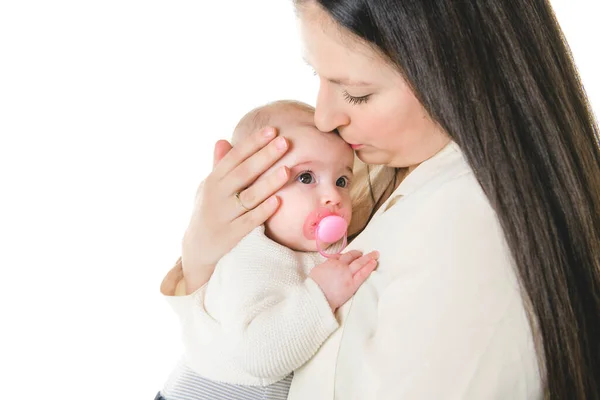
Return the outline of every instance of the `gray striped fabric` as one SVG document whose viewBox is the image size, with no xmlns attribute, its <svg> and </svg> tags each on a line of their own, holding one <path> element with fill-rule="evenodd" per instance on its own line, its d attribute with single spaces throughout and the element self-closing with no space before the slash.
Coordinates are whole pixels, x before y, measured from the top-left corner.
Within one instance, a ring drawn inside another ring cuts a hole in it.
<svg viewBox="0 0 600 400">
<path fill-rule="evenodd" d="M 172 374 L 160 394 L 167 400 L 286 400 L 290 387 L 293 374 L 280 381 L 265 387 L 235 385 L 211 381 L 200 376 L 182 363 L 181 362 Z"/>
</svg>

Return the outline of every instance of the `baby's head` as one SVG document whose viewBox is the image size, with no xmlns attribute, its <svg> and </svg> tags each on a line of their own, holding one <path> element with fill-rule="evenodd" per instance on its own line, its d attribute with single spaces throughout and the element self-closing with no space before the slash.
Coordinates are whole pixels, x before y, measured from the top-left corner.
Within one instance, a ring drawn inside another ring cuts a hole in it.
<svg viewBox="0 0 600 400">
<path fill-rule="evenodd" d="M 280 136 L 287 138 L 290 149 L 280 160 L 256 181 L 264 179 L 284 164 L 290 171 L 290 180 L 276 193 L 281 203 L 279 209 L 265 224 L 265 230 L 268 237 L 285 246 L 298 251 L 317 251 L 317 246 L 314 237 L 316 225 L 322 218 L 330 214 L 339 215 L 349 223 L 352 213 L 350 194 L 350 185 L 353 175 L 354 153 L 350 146 L 334 133 L 323 133 L 314 126 L 314 109 L 308 105 L 293 101 L 278 101 L 253 110 L 244 116 L 236 128 L 232 140 L 233 145 L 242 138 L 266 126 L 277 127 Z"/>
</svg>

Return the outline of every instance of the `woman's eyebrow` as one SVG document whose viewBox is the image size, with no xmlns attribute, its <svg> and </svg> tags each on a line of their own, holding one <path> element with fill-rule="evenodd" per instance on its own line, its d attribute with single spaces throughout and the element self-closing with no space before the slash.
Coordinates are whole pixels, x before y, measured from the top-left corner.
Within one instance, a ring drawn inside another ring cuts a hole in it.
<svg viewBox="0 0 600 400">
<path fill-rule="evenodd" d="M 372 86 L 372 84 L 367 82 L 361 81 L 354 81 L 348 78 L 336 78 L 338 79 L 332 78 L 325 78 L 329 81 L 335 84 L 341 85 L 344 86 Z"/>
<path fill-rule="evenodd" d="M 325 77 L 325 79 L 332 83 L 339 85 L 346 86 L 372 86 L 372 83 L 367 82 L 363 81 L 355 81 L 348 78 L 329 78 Z M 310 67 L 314 70 L 314 68 L 310 62 L 305 58 L 303 56 L 303 61 Z"/>
</svg>

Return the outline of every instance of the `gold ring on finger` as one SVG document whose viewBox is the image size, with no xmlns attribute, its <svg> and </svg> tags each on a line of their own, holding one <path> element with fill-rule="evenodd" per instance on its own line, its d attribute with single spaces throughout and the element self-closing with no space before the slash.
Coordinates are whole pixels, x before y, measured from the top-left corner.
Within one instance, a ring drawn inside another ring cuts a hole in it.
<svg viewBox="0 0 600 400">
<path fill-rule="evenodd" d="M 243 203 L 240 198 L 240 192 L 236 192 L 235 195 L 235 199 L 236 197 L 237 202 L 246 212 L 251 211 L 251 209 L 247 208 Z"/>
</svg>

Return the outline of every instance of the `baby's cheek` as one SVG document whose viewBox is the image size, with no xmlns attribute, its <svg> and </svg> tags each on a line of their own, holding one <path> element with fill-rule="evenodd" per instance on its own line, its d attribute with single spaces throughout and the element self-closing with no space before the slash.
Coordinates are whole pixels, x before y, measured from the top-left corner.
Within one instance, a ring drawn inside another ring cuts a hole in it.
<svg viewBox="0 0 600 400">
<path fill-rule="evenodd" d="M 279 219 L 277 215 L 273 216 L 265 222 L 265 233 L 267 237 L 276 242 L 285 245 L 285 238 L 286 237 L 282 236 L 283 231 L 279 222 Z"/>
<path fill-rule="evenodd" d="M 279 208 L 275 214 L 268 219 L 265 223 L 265 227 L 268 233 L 272 234 L 274 241 L 276 237 L 278 242 L 279 241 L 285 238 L 289 237 L 289 234 L 292 229 L 289 229 L 295 224 L 292 220 L 293 214 L 291 215 L 284 209 Z"/>
<path fill-rule="evenodd" d="M 265 226 L 266 230 L 272 233 L 278 234 L 281 230 L 280 225 L 281 227 L 281 213 L 277 212 L 266 221 L 265 222 Z"/>
<path fill-rule="evenodd" d="M 344 208 L 344 216 L 348 223 L 350 223 L 353 210 L 353 208 L 350 201 L 347 206 L 347 207 Z"/>
</svg>

